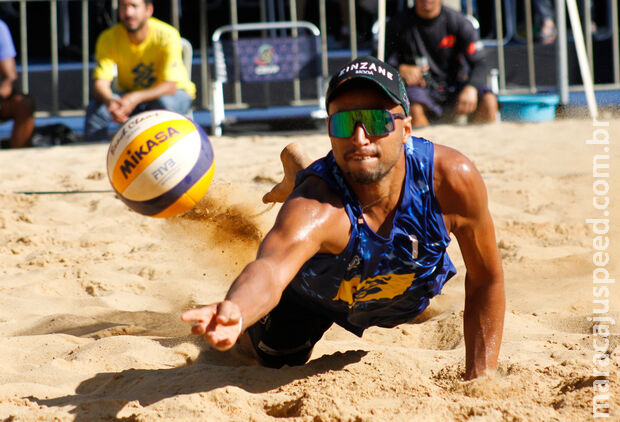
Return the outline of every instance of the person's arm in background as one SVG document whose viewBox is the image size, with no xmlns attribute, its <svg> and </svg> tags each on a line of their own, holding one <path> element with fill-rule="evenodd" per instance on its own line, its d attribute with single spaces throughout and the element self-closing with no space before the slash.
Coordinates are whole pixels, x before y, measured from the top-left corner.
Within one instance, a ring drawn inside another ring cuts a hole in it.
<svg viewBox="0 0 620 422">
<path fill-rule="evenodd" d="M 13 94 L 14 84 L 18 77 L 18 74 L 16 68 L 16 64 L 14 58 L 8 58 L 0 61 L 0 76 L 1 80 L 0 85 L 0 98 L 4 99 L 9 98 Z"/>
<path fill-rule="evenodd" d="M 386 26 L 386 31 L 385 52 L 386 62 L 392 65 L 398 70 L 406 85 L 411 86 L 425 86 L 425 82 L 423 77 L 422 68 L 415 65 L 415 44 L 411 38 L 409 31 L 407 31 L 407 25 L 410 24 L 408 16 L 392 16 Z"/>
<path fill-rule="evenodd" d="M 93 75 L 94 82 L 93 85 L 93 95 L 96 100 L 107 107 L 114 121 L 121 123 L 127 120 L 128 115 L 120 111 L 121 106 L 118 95 L 113 92 L 112 86 L 112 82 L 117 75 L 116 64 L 114 57 L 114 43 L 108 32 L 103 32 L 97 40 L 95 49 L 96 63 Z"/>
<path fill-rule="evenodd" d="M 16 54 L 15 46 L 9 29 L 4 21 L 0 20 L 0 98 L 5 99 L 9 98 L 13 93 L 15 83 L 18 77 L 15 60 Z"/>
</svg>

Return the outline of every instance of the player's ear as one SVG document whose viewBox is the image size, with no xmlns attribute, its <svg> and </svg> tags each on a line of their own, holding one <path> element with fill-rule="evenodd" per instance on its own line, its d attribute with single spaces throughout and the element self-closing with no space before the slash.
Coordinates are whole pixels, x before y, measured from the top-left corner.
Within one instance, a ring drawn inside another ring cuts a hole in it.
<svg viewBox="0 0 620 422">
<path fill-rule="evenodd" d="M 402 127 L 402 144 L 406 144 L 408 140 L 412 135 L 413 131 L 412 123 L 412 119 L 411 115 L 406 117 L 402 119 L 403 124 Z"/>
</svg>

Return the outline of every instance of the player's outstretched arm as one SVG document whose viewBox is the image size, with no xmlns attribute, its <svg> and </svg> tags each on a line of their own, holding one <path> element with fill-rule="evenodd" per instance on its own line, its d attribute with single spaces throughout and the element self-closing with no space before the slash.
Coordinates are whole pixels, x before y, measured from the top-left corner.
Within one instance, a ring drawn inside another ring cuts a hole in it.
<svg viewBox="0 0 620 422">
<path fill-rule="evenodd" d="M 448 224 L 448 229 L 456 236 L 466 266 L 465 289 L 464 331 L 466 350 L 466 366 L 465 379 L 472 379 L 493 372 L 496 368 L 502 337 L 505 307 L 504 279 L 502 265 L 497 247 L 493 222 L 489 211 L 486 189 L 481 176 L 471 161 L 457 151 L 446 147 L 436 146 L 435 165 L 435 185 L 437 196 Z"/>
<path fill-rule="evenodd" d="M 219 350 L 227 350 L 233 347 L 239 336 L 243 331 L 271 311 L 278 303 L 284 290 L 304 263 L 317 252 L 340 253 L 346 245 L 347 236 L 350 225 L 346 216 L 333 195 L 321 181 L 310 177 L 298 188 L 284 204 L 273 227 L 260 245 L 256 259 L 247 265 L 231 286 L 224 301 L 185 312 L 180 318 L 185 321 L 193 321 L 192 333 L 204 336 L 206 341 Z"/>
</svg>

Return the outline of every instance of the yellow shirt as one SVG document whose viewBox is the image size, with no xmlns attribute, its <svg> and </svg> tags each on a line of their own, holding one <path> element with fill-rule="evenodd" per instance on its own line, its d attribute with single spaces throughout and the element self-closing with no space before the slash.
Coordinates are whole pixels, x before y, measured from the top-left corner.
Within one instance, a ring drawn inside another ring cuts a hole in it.
<svg viewBox="0 0 620 422">
<path fill-rule="evenodd" d="M 196 87 L 189 79 L 187 71 L 182 59 L 182 51 L 179 32 L 173 27 L 155 18 L 150 18 L 148 22 L 149 34 L 143 42 L 137 45 L 130 42 L 126 30 L 120 23 L 102 32 L 96 43 L 96 65 L 93 78 L 112 81 L 117 76 L 119 86 L 122 91 L 133 91 L 145 89 L 163 81 L 176 82 L 177 89 L 185 90 L 191 97 L 195 98 Z"/>
</svg>

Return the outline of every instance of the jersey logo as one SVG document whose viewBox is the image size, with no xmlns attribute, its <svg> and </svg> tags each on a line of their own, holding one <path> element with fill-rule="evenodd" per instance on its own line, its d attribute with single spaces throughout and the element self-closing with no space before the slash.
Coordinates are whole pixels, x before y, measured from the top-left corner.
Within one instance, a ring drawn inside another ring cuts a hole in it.
<svg viewBox="0 0 620 422">
<path fill-rule="evenodd" d="M 475 53 L 477 49 L 477 43 L 475 42 L 470 42 L 470 43 L 468 46 L 466 54 L 469 55 L 471 55 Z"/>
<path fill-rule="evenodd" d="M 133 80 L 135 88 L 149 88 L 153 83 L 156 79 L 153 74 L 154 74 L 154 62 L 147 65 L 140 63 L 133 69 L 132 68 L 132 73 L 135 75 Z"/>
<path fill-rule="evenodd" d="M 350 280 L 342 280 L 337 294 L 332 300 L 340 300 L 348 303 L 351 308 L 355 303 L 381 299 L 391 299 L 402 294 L 412 285 L 415 275 L 413 274 L 389 274 L 387 275 L 379 275 L 372 278 L 361 280 L 360 277 L 355 277 Z"/>
<path fill-rule="evenodd" d="M 446 35 L 441 41 L 438 46 L 438 48 L 451 48 L 454 46 L 455 42 L 456 39 L 454 35 Z"/>
<path fill-rule="evenodd" d="M 349 271 L 350 271 L 353 269 L 358 267 L 361 261 L 360 257 L 357 255 L 355 255 L 351 261 L 349 263 L 346 270 Z"/>
</svg>

